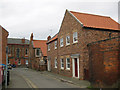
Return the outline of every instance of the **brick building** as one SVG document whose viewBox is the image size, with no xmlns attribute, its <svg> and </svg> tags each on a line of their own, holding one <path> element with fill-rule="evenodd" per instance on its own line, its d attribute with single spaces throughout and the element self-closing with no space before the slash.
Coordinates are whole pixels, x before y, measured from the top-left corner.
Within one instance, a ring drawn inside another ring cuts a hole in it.
<svg viewBox="0 0 120 90">
<path fill-rule="evenodd" d="M 6 49 L 7 43 L 8 31 L 6 30 L 0 25 L 0 64 L 6 64 Z"/>
<path fill-rule="evenodd" d="M 83 13 L 75 12 L 66 10 L 58 35 L 57 33 L 52 39 L 49 35 L 47 44 L 48 50 L 47 54 L 48 56 L 48 70 L 52 72 L 60 74 L 66 76 L 78 78 L 78 79 L 83 80 L 83 79 L 88 80 L 89 78 L 89 53 L 87 45 L 88 44 L 92 42 L 93 42 L 110 38 L 118 36 L 120 32 L 120 30 L 118 27 L 119 24 L 115 21 L 109 17 L 96 15 Z"/>
<path fill-rule="evenodd" d="M 116 87 L 120 87 L 120 80 L 119 82 L 120 78 L 120 35 L 119 37 L 109 38 L 111 39 L 102 40 L 90 43 L 89 45 L 88 43 L 89 57 L 89 63 L 90 80 L 95 87 L 109 87 L 107 86 Z M 98 67 L 96 68 L 93 67 Z"/>
<path fill-rule="evenodd" d="M 24 66 L 28 63 L 28 59 L 29 47 L 29 40 L 28 40 L 24 38 L 21 39 L 17 38 L 8 38 L 8 42 L 7 43 L 9 51 L 8 58 L 8 63 L 11 64 L 16 64 L 18 66 Z"/>
<path fill-rule="evenodd" d="M 47 69 L 47 45 L 46 44 L 47 40 L 33 40 L 33 33 L 32 33 L 30 38 L 29 53 L 29 66 L 30 68 L 42 71 Z"/>
</svg>

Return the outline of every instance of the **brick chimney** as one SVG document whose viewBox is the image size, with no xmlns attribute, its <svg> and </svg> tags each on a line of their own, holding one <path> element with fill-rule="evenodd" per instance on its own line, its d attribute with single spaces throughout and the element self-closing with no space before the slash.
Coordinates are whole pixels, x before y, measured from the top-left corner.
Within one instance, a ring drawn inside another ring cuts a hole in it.
<svg viewBox="0 0 120 90">
<path fill-rule="evenodd" d="M 31 41 L 33 41 L 33 33 L 31 33 L 30 40 Z"/>
<path fill-rule="evenodd" d="M 25 43 L 25 38 L 26 37 L 22 38 L 22 43 Z"/>
<path fill-rule="evenodd" d="M 51 38 L 51 36 L 48 36 L 47 38 L 48 42 Z"/>
</svg>

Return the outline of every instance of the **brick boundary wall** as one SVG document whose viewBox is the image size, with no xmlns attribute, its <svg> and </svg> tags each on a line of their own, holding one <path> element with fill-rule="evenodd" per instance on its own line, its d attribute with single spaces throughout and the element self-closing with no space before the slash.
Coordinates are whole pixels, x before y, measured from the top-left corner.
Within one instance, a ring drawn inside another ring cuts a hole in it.
<svg viewBox="0 0 120 90">
<path fill-rule="evenodd" d="M 87 47 L 88 45 L 89 55 L 89 73 L 90 77 L 89 80 L 93 83 L 91 84 L 95 87 L 120 87 L 120 83 L 118 82 L 120 79 L 120 36 L 118 37 L 116 37 L 108 39 L 102 40 L 88 44 Z"/>
</svg>

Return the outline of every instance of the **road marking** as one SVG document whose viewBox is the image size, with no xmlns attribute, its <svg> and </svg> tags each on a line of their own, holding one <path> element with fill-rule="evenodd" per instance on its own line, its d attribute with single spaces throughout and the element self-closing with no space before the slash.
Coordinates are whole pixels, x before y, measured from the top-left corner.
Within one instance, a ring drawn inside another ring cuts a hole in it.
<svg viewBox="0 0 120 90">
<path fill-rule="evenodd" d="M 23 77 L 26 82 L 29 86 L 29 87 L 34 88 L 38 88 L 36 85 L 27 78 L 25 76 L 21 75 L 21 77 Z"/>
<path fill-rule="evenodd" d="M 37 86 L 26 77 L 21 74 L 18 75 L 21 76 L 23 78 L 30 88 L 39 88 Z M 16 72 L 18 72 L 17 70 Z"/>
</svg>

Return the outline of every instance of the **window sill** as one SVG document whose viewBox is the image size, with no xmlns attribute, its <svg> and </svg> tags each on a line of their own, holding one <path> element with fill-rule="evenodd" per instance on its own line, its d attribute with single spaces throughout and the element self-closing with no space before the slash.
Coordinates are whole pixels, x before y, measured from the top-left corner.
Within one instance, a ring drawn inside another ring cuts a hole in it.
<svg viewBox="0 0 120 90">
<path fill-rule="evenodd" d="M 53 48 L 56 50 L 58 48 Z"/>
<path fill-rule="evenodd" d="M 39 57 L 41 56 L 37 56 L 35 57 Z"/>
<path fill-rule="evenodd" d="M 57 70 L 57 67 L 53 67 L 56 68 Z"/>
<path fill-rule="evenodd" d="M 69 44 L 67 44 L 66 47 L 71 45 Z"/>
<path fill-rule="evenodd" d="M 72 45 L 79 43 L 77 42 L 79 41 L 71 43 L 74 44 Z"/>
<path fill-rule="evenodd" d="M 70 68 L 65 69 L 68 70 L 70 70 Z"/>
<path fill-rule="evenodd" d="M 11 54 L 8 54 L 8 56 L 11 56 Z"/>
<path fill-rule="evenodd" d="M 61 68 L 61 70 L 64 70 L 64 68 Z"/>
<path fill-rule="evenodd" d="M 61 49 L 63 46 L 60 46 Z"/>
</svg>

